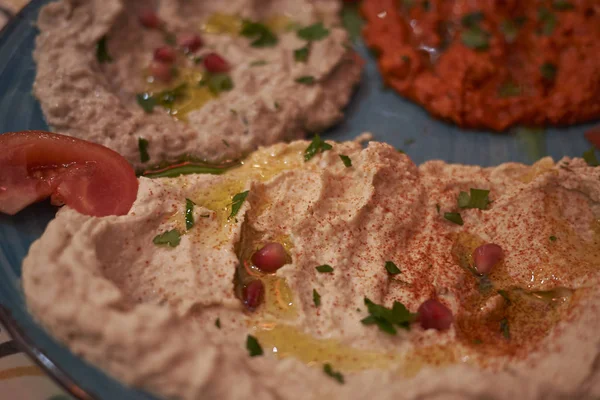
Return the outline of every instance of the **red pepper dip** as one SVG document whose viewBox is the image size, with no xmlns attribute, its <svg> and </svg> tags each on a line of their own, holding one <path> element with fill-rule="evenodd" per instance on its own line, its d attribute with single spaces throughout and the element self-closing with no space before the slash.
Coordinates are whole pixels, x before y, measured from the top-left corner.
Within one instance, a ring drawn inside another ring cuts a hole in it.
<svg viewBox="0 0 600 400">
<path fill-rule="evenodd" d="M 430 0 L 363 0 L 361 10 L 366 20 L 364 35 L 367 45 L 375 51 L 384 82 L 405 97 L 421 105 L 436 117 L 451 121 L 462 127 L 502 131 L 518 123 L 529 126 L 566 125 L 600 118 L 600 3 L 596 0 L 546 0 L 530 1 L 508 0 L 486 1 Z"/>
</svg>

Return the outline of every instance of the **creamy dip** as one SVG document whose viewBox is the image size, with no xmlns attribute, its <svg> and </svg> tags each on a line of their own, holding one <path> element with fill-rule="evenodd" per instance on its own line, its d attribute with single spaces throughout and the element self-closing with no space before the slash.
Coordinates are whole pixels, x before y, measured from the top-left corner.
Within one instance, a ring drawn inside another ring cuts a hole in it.
<svg viewBox="0 0 600 400">
<path fill-rule="evenodd" d="M 140 178 L 138 198 L 127 216 L 95 218 L 62 208 L 23 262 L 23 284 L 29 309 L 50 332 L 73 351 L 125 382 L 161 395 L 185 398 L 334 398 L 417 398 L 518 399 L 598 398 L 600 394 L 599 282 L 600 278 L 600 170 L 587 165 L 582 159 L 541 160 L 532 166 L 510 163 L 489 169 L 430 160 L 417 168 L 407 156 L 386 144 L 371 142 L 365 150 L 358 142 L 326 143 L 316 139 L 311 143 L 300 141 L 260 149 L 244 160 L 243 164 L 218 175 L 194 175 L 156 179 Z M 400 302 L 412 316 L 426 300 L 434 299 L 451 311 L 454 320 L 447 330 L 425 329 L 417 322 L 396 325 L 395 335 L 367 322 L 372 312 L 365 299 L 390 309 Z M 290 259 L 274 273 L 263 273 L 251 260 L 266 243 L 280 243 Z M 484 276 L 473 269 L 472 251 L 485 242 L 502 247 L 505 257 Z M 250 309 L 243 302 L 250 282 L 261 281 L 265 291 L 261 301 Z"/>
<path fill-rule="evenodd" d="M 335 0 L 303 1 L 278 0 L 266 1 L 241 0 L 233 1 L 163 1 L 153 10 L 147 1 L 121 0 L 97 0 L 86 2 L 63 0 L 44 6 L 38 20 L 39 33 L 34 54 L 37 70 L 34 91 L 50 126 L 63 133 L 99 143 L 119 152 L 138 168 L 187 155 L 210 161 L 220 161 L 245 155 L 259 146 L 301 138 L 308 132 L 318 132 L 338 121 L 360 76 L 362 64 L 350 47 L 347 33 L 340 25 L 339 14 L 341 3 Z M 161 80 L 157 76 L 166 73 L 171 75 Z"/>
</svg>

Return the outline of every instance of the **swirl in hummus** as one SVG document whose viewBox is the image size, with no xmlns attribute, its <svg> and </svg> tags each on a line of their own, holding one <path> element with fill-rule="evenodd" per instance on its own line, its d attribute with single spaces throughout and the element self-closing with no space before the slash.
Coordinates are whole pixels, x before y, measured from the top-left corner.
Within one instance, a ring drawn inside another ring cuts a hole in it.
<svg viewBox="0 0 600 400">
<path fill-rule="evenodd" d="M 72 350 L 127 383 L 169 397 L 189 399 L 292 398 L 396 399 L 401 398 L 588 399 L 600 397 L 599 281 L 600 277 L 600 171 L 580 159 L 542 160 L 531 166 L 513 163 L 487 168 L 430 161 L 418 167 L 405 155 L 386 144 L 371 142 L 365 150 L 358 142 L 325 142 L 316 137 L 312 143 L 301 141 L 262 148 L 245 159 L 242 165 L 218 175 L 194 175 L 156 179 L 140 178 L 138 198 L 126 216 L 88 217 L 64 207 L 31 249 L 23 265 L 23 283 L 28 306 L 39 321 Z"/>
<path fill-rule="evenodd" d="M 342 111 L 360 78 L 362 63 L 348 44 L 348 35 L 340 24 L 339 14 L 341 3 L 335 0 L 303 1 L 280 0 L 264 1 L 247 0 L 227 1 L 162 1 L 152 10 L 148 1 L 122 0 L 97 0 L 85 2 L 62 0 L 43 7 L 38 21 L 39 33 L 34 54 L 37 70 L 34 90 L 49 125 L 63 133 L 96 142 L 117 151 L 136 167 L 187 155 L 214 162 L 239 157 L 261 146 L 304 137 L 305 133 L 321 131 L 341 119 Z M 142 146 L 147 152 L 147 156 L 141 156 L 138 150 Z"/>
</svg>

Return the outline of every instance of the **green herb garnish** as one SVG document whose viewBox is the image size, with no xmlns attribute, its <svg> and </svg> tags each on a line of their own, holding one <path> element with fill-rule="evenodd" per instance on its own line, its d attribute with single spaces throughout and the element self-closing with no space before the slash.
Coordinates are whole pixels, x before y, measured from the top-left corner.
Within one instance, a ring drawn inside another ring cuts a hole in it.
<svg viewBox="0 0 600 400">
<path fill-rule="evenodd" d="M 524 148 L 528 156 L 532 161 L 536 161 L 546 155 L 546 150 L 545 131 L 542 129 L 521 127 L 516 129 L 516 135 L 518 140 Z"/>
<path fill-rule="evenodd" d="M 171 247 L 175 247 L 179 245 L 181 237 L 179 232 L 177 229 L 173 229 L 165 232 L 154 237 L 153 243 L 157 245 L 167 245 Z"/>
<path fill-rule="evenodd" d="M 323 273 L 330 273 L 334 271 L 334 270 L 330 265 L 326 264 L 318 266 L 315 268 L 318 272 Z"/>
<path fill-rule="evenodd" d="M 509 43 L 513 43 L 515 40 L 518 34 L 519 28 L 515 22 L 516 21 L 508 19 L 510 20 L 505 20 L 501 22 L 500 27 L 500 29 L 504 36 L 505 40 Z"/>
<path fill-rule="evenodd" d="M 321 298 L 320 294 L 315 290 L 317 289 L 313 289 L 313 301 L 316 307 L 319 307 L 321 303 Z"/>
<path fill-rule="evenodd" d="M 140 155 L 140 161 L 143 163 L 148 162 L 150 158 L 148 152 L 149 141 L 143 138 L 138 138 L 138 148 Z"/>
<path fill-rule="evenodd" d="M 354 41 L 360 37 L 361 32 L 363 24 L 363 20 L 360 15 L 359 8 L 357 4 L 352 4 L 348 2 L 344 2 L 341 14 L 342 24 L 347 31 L 351 40 Z"/>
<path fill-rule="evenodd" d="M 199 83 L 200 86 L 207 86 L 214 95 L 218 95 L 222 92 L 232 90 L 234 86 L 233 82 L 231 78 L 228 74 L 224 73 L 210 73 L 205 75 Z"/>
<path fill-rule="evenodd" d="M 462 43 L 467 47 L 479 51 L 483 51 L 489 49 L 489 33 L 477 26 L 473 26 L 468 29 L 464 30 L 460 35 Z"/>
<path fill-rule="evenodd" d="M 550 242 L 551 241 L 554 242 L 557 240 L 557 237 L 553 235 L 549 237 Z"/>
<path fill-rule="evenodd" d="M 185 219 L 186 225 L 186 229 L 189 230 L 193 227 L 195 222 L 193 212 L 195 203 L 191 200 L 186 198 Z"/>
<path fill-rule="evenodd" d="M 255 337 L 251 335 L 247 335 L 246 346 L 247 349 L 250 356 L 251 357 L 260 356 L 264 354 L 263 350 L 258 341 Z"/>
<path fill-rule="evenodd" d="M 295 61 L 300 62 L 305 62 L 308 60 L 309 52 L 309 45 L 304 46 L 304 47 L 294 50 L 294 57 Z"/>
<path fill-rule="evenodd" d="M 215 321 L 215 326 L 219 329 L 221 329 L 221 325 L 220 318 L 217 318 Z"/>
<path fill-rule="evenodd" d="M 96 45 L 96 57 L 98 62 L 102 64 L 103 63 L 109 63 L 113 61 L 112 57 L 109 54 L 107 48 L 107 37 L 103 35 L 98 41 Z"/>
<path fill-rule="evenodd" d="M 343 163 L 346 167 L 350 167 L 352 166 L 352 162 L 349 156 L 343 155 L 339 155 L 339 156 Z"/>
<path fill-rule="evenodd" d="M 157 104 L 156 100 L 154 97 L 147 93 L 136 94 L 136 99 L 139 106 L 147 113 L 152 113 L 154 108 Z"/>
<path fill-rule="evenodd" d="M 554 0 L 552 4 L 552 6 L 555 10 L 562 11 L 570 10 L 575 8 L 574 6 L 571 2 L 564 0 Z"/>
<path fill-rule="evenodd" d="M 589 166 L 595 167 L 599 165 L 600 165 L 600 163 L 597 158 L 594 148 L 593 147 L 591 148 L 585 152 L 584 152 L 582 157 L 586 162 Z"/>
<path fill-rule="evenodd" d="M 389 309 L 384 306 L 376 304 L 369 299 L 365 297 L 364 302 L 370 315 L 360 321 L 365 325 L 377 325 L 380 330 L 389 334 L 394 335 L 397 333 L 395 326 L 408 330 L 410 329 L 410 323 L 414 321 L 416 317 L 416 314 L 410 313 L 402 303 L 395 301 L 391 309 Z"/>
<path fill-rule="evenodd" d="M 478 25 L 484 18 L 484 14 L 480 11 L 475 11 L 477 12 L 473 12 L 463 15 L 461 19 L 461 24 L 466 27 L 473 27 Z"/>
<path fill-rule="evenodd" d="M 553 13 L 545 7 L 540 7 L 538 10 L 538 20 L 541 24 L 538 33 L 548 36 L 552 34 L 556 25 L 557 21 L 555 14 Z"/>
<path fill-rule="evenodd" d="M 391 261 L 386 261 L 385 264 L 385 268 L 390 275 L 396 275 L 401 273 L 401 270 Z"/>
<path fill-rule="evenodd" d="M 251 44 L 249 44 L 253 47 L 271 47 L 275 46 L 278 42 L 278 38 L 269 28 L 269 27 L 261 23 L 253 22 L 248 20 L 244 20 L 240 34 L 252 40 Z"/>
<path fill-rule="evenodd" d="M 430 9 L 430 1 L 428 0 L 423 0 L 421 4 L 424 11 L 429 11 Z"/>
<path fill-rule="evenodd" d="M 314 138 L 306 149 L 304 153 L 304 161 L 308 161 L 314 157 L 317 153 L 321 153 L 328 150 L 332 150 L 332 145 L 329 144 L 322 140 L 318 134 L 315 134 Z"/>
<path fill-rule="evenodd" d="M 230 219 L 236 216 L 239 211 L 239 210 L 246 199 L 249 193 L 248 189 L 247 191 L 242 192 L 235 195 L 232 200 L 231 211 L 231 212 L 228 218 Z"/>
<path fill-rule="evenodd" d="M 458 206 L 461 208 L 475 208 L 485 210 L 490 202 L 488 197 L 490 190 L 476 189 L 470 188 L 470 194 L 463 191 L 460 192 L 458 198 Z"/>
<path fill-rule="evenodd" d="M 155 94 L 148 93 L 148 92 L 137 94 L 136 97 L 137 102 L 146 113 L 152 113 L 155 106 L 161 106 L 171 112 L 173 104 L 176 100 L 186 96 L 187 83 L 184 83 L 172 89 L 168 89 Z"/>
<path fill-rule="evenodd" d="M 449 221 L 462 226 L 464 223 L 460 213 L 452 212 L 448 212 L 444 213 L 444 218 Z"/>
<path fill-rule="evenodd" d="M 557 71 L 557 67 L 554 64 L 547 62 L 540 67 L 540 72 L 542 76 L 545 80 L 551 81 L 555 79 Z"/>
<path fill-rule="evenodd" d="M 505 318 L 503 318 L 500 322 L 500 331 L 501 331 L 503 336 L 508 340 L 510 339 L 510 332 L 508 320 Z"/>
<path fill-rule="evenodd" d="M 166 43 L 170 45 L 174 46 L 177 44 L 176 37 L 173 33 L 167 32 L 165 32 L 163 38 Z"/>
<path fill-rule="evenodd" d="M 316 23 L 298 30 L 297 33 L 298 37 L 304 40 L 310 41 L 314 41 L 321 40 L 329 35 L 329 30 L 325 28 L 322 22 L 318 22 Z"/>
<path fill-rule="evenodd" d="M 310 85 L 314 84 L 316 80 L 315 79 L 313 76 L 307 75 L 306 76 L 302 76 L 295 79 L 295 82 L 306 85 Z"/>
<path fill-rule="evenodd" d="M 343 375 L 339 372 L 334 371 L 332 367 L 329 363 L 325 363 L 327 364 L 324 364 L 323 369 L 326 374 L 331 377 L 337 381 L 341 384 L 345 383 L 344 382 L 344 378 Z"/>
<path fill-rule="evenodd" d="M 505 301 L 507 305 L 510 305 L 511 303 L 511 301 L 508 295 L 508 292 L 504 290 L 497 290 L 497 292 Z"/>
<path fill-rule="evenodd" d="M 498 96 L 503 98 L 510 97 L 518 96 L 522 94 L 522 87 L 512 82 L 507 82 L 503 84 L 499 88 L 498 92 Z"/>
</svg>

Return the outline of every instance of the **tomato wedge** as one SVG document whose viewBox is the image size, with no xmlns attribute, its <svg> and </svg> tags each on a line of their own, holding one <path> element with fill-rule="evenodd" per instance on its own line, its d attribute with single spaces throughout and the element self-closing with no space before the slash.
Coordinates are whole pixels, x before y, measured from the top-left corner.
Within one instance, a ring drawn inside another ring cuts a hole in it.
<svg viewBox="0 0 600 400">
<path fill-rule="evenodd" d="M 13 215 L 27 206 L 50 196 L 53 204 L 65 204 L 83 214 L 94 216 L 123 215 L 128 212 L 137 196 L 138 182 L 132 166 L 119 154 L 103 146 L 83 140 L 59 134 L 42 131 L 23 131 L 0 134 L 0 212 Z"/>
</svg>

